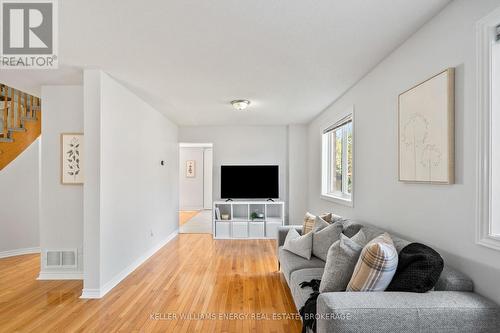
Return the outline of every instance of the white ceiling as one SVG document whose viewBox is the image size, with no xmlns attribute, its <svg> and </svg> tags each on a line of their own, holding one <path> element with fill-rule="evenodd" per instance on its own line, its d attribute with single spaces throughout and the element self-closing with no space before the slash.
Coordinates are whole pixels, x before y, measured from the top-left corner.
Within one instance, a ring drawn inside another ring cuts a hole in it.
<svg viewBox="0 0 500 333">
<path fill-rule="evenodd" d="M 101 68 L 124 84 L 180 125 L 267 124 L 306 123 L 331 103 L 447 4 L 450 0 L 316 0 L 312 1 L 296 0 L 277 1 L 267 0 L 222 0 L 214 1 L 170 0 L 138 1 L 66 0 L 60 2 L 60 26 L 59 59 L 64 68 L 51 79 L 72 83 L 82 79 L 73 68 Z M 251 106 L 244 112 L 233 111 L 229 101 L 240 98 L 252 100 Z"/>
<path fill-rule="evenodd" d="M 8 85 L 14 88 L 41 97 L 41 85 L 58 85 L 65 84 L 63 85 L 73 84 L 78 85 L 82 84 L 83 78 L 82 68 L 62 66 L 60 65 L 57 70 L 13 70 L 15 69 L 4 70 L 0 69 L 0 82 Z"/>
</svg>

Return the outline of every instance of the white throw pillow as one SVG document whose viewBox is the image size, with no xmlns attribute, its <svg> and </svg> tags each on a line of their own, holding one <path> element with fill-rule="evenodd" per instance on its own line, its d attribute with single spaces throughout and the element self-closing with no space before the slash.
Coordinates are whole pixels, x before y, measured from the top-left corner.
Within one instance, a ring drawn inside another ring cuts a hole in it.
<svg viewBox="0 0 500 333">
<path fill-rule="evenodd" d="M 310 260 L 312 252 L 313 233 L 308 233 L 302 236 L 299 234 L 295 228 L 291 228 L 288 233 L 285 240 L 283 248 L 297 255 L 306 259 Z"/>
</svg>

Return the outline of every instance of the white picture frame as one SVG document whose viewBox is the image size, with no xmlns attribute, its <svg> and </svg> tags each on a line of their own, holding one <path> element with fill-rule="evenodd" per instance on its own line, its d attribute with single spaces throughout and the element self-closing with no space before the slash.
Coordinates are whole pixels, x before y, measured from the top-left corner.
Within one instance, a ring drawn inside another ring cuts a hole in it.
<svg viewBox="0 0 500 333">
<path fill-rule="evenodd" d="M 83 171 L 84 157 L 84 137 L 83 133 L 63 133 L 60 135 L 61 147 L 61 184 L 66 185 L 80 185 L 84 183 L 84 175 Z"/>
<path fill-rule="evenodd" d="M 454 184 L 454 72 L 454 68 L 449 68 L 400 94 L 398 100 L 398 119 L 399 181 L 413 183 Z"/>
</svg>

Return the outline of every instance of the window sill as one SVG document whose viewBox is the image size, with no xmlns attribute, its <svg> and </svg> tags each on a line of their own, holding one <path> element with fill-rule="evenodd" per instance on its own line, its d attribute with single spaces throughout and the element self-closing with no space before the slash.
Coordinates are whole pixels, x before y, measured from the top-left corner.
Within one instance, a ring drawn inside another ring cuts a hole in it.
<svg viewBox="0 0 500 333">
<path fill-rule="evenodd" d="M 333 195 L 321 194 L 320 197 L 321 199 L 333 202 L 339 204 L 349 207 L 353 207 L 353 203 L 352 196 L 350 198 L 348 197 L 339 196 Z"/>
<path fill-rule="evenodd" d="M 483 246 L 487 247 L 491 249 L 500 250 L 500 239 L 499 237 L 491 236 L 485 236 L 478 239 L 477 239 L 476 243 Z"/>
</svg>

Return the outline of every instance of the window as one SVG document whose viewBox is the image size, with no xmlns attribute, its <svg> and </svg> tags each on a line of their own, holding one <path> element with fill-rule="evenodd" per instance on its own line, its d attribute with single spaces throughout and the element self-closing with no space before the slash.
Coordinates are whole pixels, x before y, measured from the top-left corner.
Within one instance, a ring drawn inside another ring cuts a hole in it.
<svg viewBox="0 0 500 333">
<path fill-rule="evenodd" d="M 477 243 L 492 248 L 500 250 L 500 207 L 498 203 L 500 199 L 500 7 L 489 15 L 478 22 L 476 34 L 477 48 L 477 65 L 478 73 L 477 88 L 478 94 L 477 117 L 478 121 L 477 130 L 477 195 L 477 226 L 476 237 Z"/>
<path fill-rule="evenodd" d="M 353 118 L 351 113 L 333 125 L 325 129 L 322 133 L 322 197 L 329 200 L 352 206 L 353 186 Z"/>
</svg>

